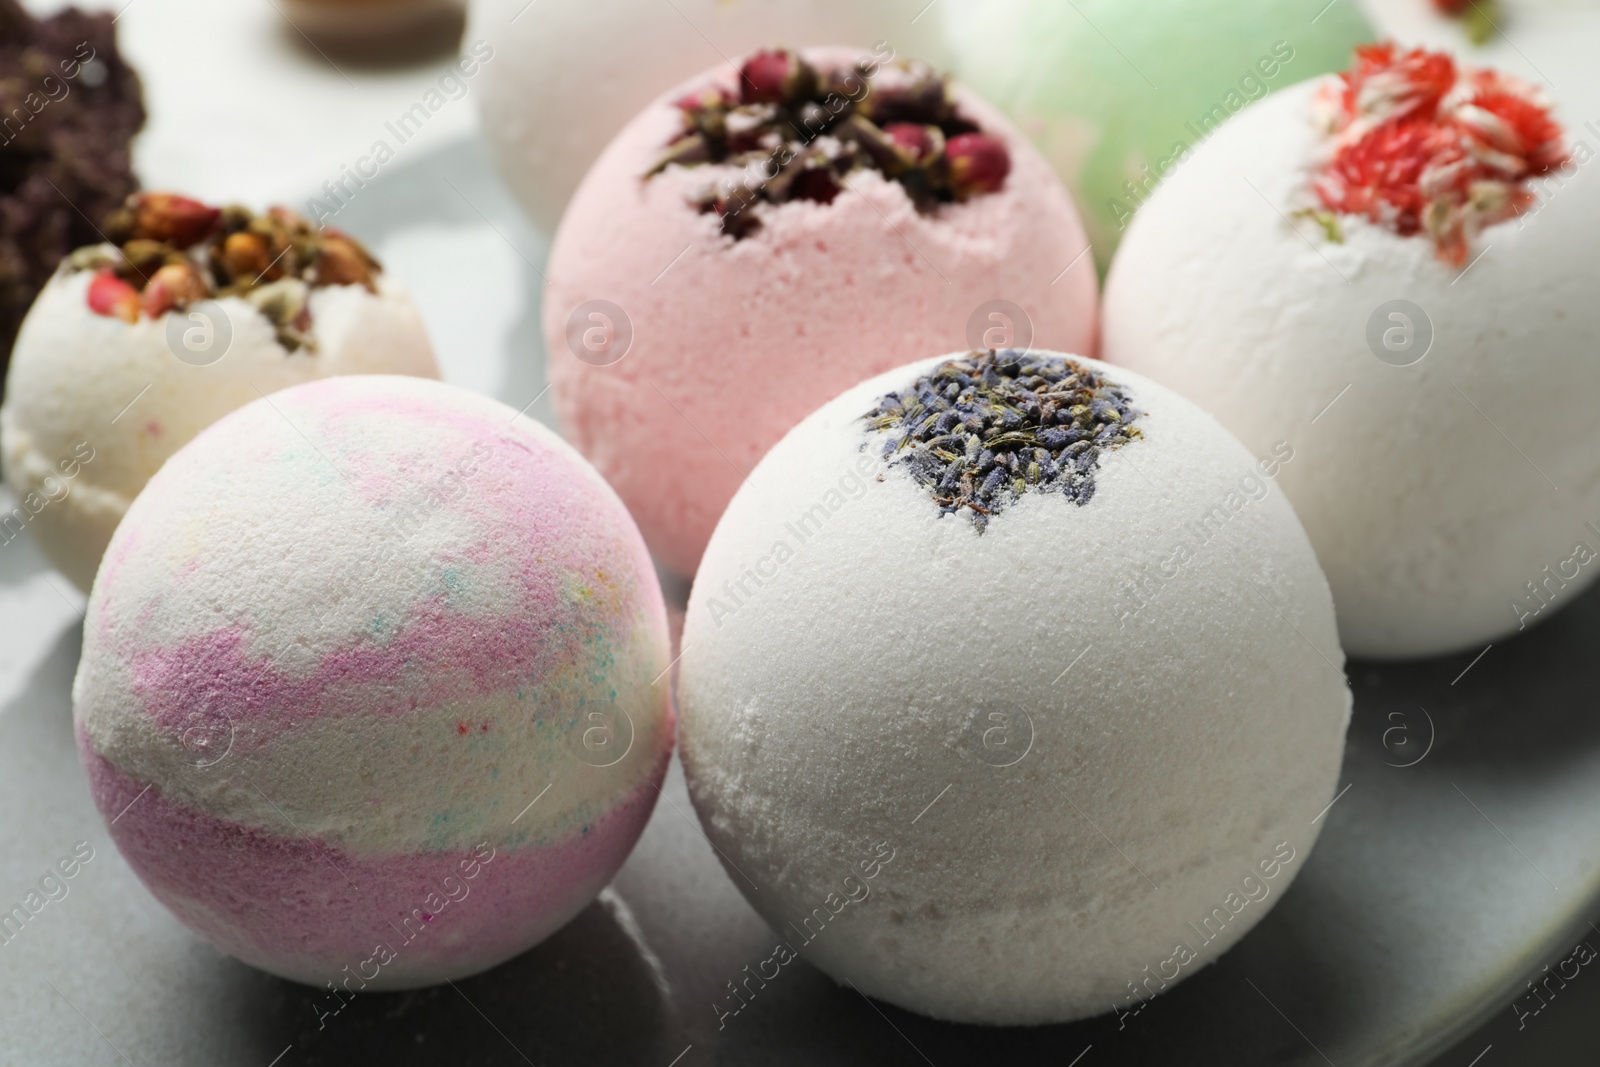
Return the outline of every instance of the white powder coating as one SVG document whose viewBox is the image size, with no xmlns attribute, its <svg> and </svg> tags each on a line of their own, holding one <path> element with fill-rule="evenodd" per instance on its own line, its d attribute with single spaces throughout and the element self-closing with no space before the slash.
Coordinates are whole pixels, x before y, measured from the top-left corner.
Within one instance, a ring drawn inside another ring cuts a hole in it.
<svg viewBox="0 0 1600 1067">
<path fill-rule="evenodd" d="M 420 318 L 398 283 L 380 277 L 376 295 L 357 285 L 314 288 L 309 300 L 317 354 L 284 351 L 269 320 L 236 296 L 216 301 L 226 311 L 233 338 L 224 356 L 204 367 L 177 358 L 168 342 L 168 322 L 175 316 L 186 329 L 204 327 L 180 311 L 131 324 L 91 312 L 85 299 L 93 272 L 58 273 L 39 296 L 24 322 L 13 353 L 0 420 L 0 442 L 5 478 L 29 515 L 27 523 L 44 555 L 81 589 L 88 590 L 112 534 L 134 497 L 167 459 L 209 424 L 260 396 L 310 380 L 342 374 L 389 373 L 438 378 L 437 364 Z"/>
<path fill-rule="evenodd" d="M 1173 387 L 1212 413 L 1253 451 L 1287 439 L 1298 455 L 1281 480 L 1317 551 L 1334 593 L 1343 645 L 1352 655 L 1395 659 L 1479 648 L 1550 614 L 1541 605 L 1569 601 L 1600 569 L 1586 564 L 1600 540 L 1585 524 L 1600 520 L 1600 359 L 1600 308 L 1591 291 L 1600 270 L 1600 183 L 1587 164 L 1533 187 L 1541 201 L 1529 214 L 1484 231 L 1464 272 L 1439 261 L 1427 236 L 1402 237 L 1358 218 L 1340 218 L 1344 243 L 1332 243 L 1309 221 L 1297 228 L 1285 215 L 1311 202 L 1306 188 L 1321 138 L 1311 119 L 1314 83 L 1287 89 L 1239 114 L 1163 184 L 1132 223 L 1108 279 L 1104 307 L 1104 356 Z M 1378 310 L 1395 299 L 1421 306 L 1434 334 L 1430 352 L 1413 366 L 1393 366 L 1377 358 L 1366 340 L 1371 319 L 1402 344 L 1405 324 Z M 1580 115 L 1563 118 L 1573 136 Z"/>
<path fill-rule="evenodd" d="M 1109 1011 L 1187 944 L 1194 955 L 1147 988 L 1183 979 L 1220 954 L 1266 913 L 1299 869 L 1321 826 L 1311 822 L 1332 798 L 1350 708 L 1328 587 L 1292 510 L 1240 444 L 1191 403 L 1136 374 L 1084 360 L 1130 391 L 1145 438 L 1102 456 L 1094 499 L 1080 508 L 1057 493 L 1029 491 L 976 534 L 968 515 L 946 516 L 902 468 L 886 468 L 861 419 L 885 392 L 907 388 L 934 360 L 891 371 L 843 393 L 792 430 L 753 471 L 714 533 L 689 600 L 679 687 L 681 746 L 691 794 L 709 836 L 752 905 L 808 960 L 866 993 L 942 1019 L 997 1024 L 1053 1023 Z M 866 882 L 873 858 L 893 850 L 893 859 Z M 1264 876 L 1274 854 L 1296 857 Z"/>
<path fill-rule="evenodd" d="M 659 94 L 711 66 L 740 59 L 760 48 L 844 44 L 866 48 L 884 40 L 898 58 L 943 63 L 943 14 L 937 7 L 925 13 L 926 0 L 687 0 L 642 4 L 632 0 L 543 0 L 530 6 L 526 0 L 473 0 L 465 42 L 484 40 L 495 49 L 494 59 L 484 64 L 478 99 L 483 128 L 500 175 L 543 233 L 551 234 L 585 173 L 617 132 Z"/>
</svg>

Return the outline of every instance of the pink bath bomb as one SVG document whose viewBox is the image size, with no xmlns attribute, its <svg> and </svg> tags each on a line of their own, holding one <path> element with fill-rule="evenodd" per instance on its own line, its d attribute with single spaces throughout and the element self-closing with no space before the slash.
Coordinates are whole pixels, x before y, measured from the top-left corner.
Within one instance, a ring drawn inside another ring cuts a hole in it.
<svg viewBox="0 0 1600 1067">
<path fill-rule="evenodd" d="M 115 533 L 92 590 L 74 699 L 78 743 L 97 805 L 126 861 L 172 913 L 223 951 L 280 976 L 343 991 L 415 987 L 481 971 L 539 942 L 582 908 L 622 864 L 652 810 L 672 744 L 672 714 L 664 676 L 669 660 L 665 609 L 645 546 L 619 500 L 591 468 L 555 435 L 499 403 L 434 381 L 381 376 L 333 378 L 271 394 L 224 417 L 171 457 L 137 498 Z"/>
<path fill-rule="evenodd" d="M 1092 355 L 1096 340 L 1096 277 L 1080 220 L 1052 169 L 1007 121 L 971 93 L 923 68 L 846 48 L 803 51 L 812 74 L 772 52 L 749 58 L 740 74 L 722 65 L 664 95 L 634 119 L 605 150 L 570 203 L 552 246 L 543 307 L 554 405 L 567 435 L 620 493 L 659 559 L 686 575 L 694 571 L 717 520 L 748 472 L 788 429 L 844 388 L 934 350 L 1030 345 Z"/>
</svg>

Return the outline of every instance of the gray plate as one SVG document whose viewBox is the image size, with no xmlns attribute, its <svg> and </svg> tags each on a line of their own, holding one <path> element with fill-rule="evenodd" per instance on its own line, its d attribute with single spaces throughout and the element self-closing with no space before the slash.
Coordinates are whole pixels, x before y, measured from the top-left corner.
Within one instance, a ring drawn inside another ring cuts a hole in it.
<svg viewBox="0 0 1600 1067">
<path fill-rule="evenodd" d="M 1530 635 L 1471 656 L 1398 667 L 1352 666 L 1356 703 L 1342 783 L 1319 846 L 1281 905 L 1231 953 L 1120 1025 L 1109 1017 L 1064 1027 L 1000 1030 L 939 1024 L 868 1000 L 807 967 L 789 968 L 720 1031 L 713 1008 L 742 967 L 768 955 L 774 938 L 728 880 L 693 818 L 677 764 L 640 845 L 604 896 L 548 942 L 490 973 L 432 990 L 360 997 L 319 1025 L 316 991 L 272 978 L 219 955 L 164 912 L 121 861 L 91 803 L 74 749 L 69 707 L 81 602 L 22 538 L 0 548 L 0 910 L 22 900 L 47 869 L 85 840 L 96 850 L 61 900 L 49 903 L 0 949 L 0 1063 L 291 1066 L 303 1064 L 757 1065 L 1122 1063 L 1367 1065 L 1417 1063 L 1514 998 L 1523 981 L 1580 929 L 1596 900 L 1600 837 L 1600 725 L 1592 699 L 1600 685 L 1600 595 L 1588 596 Z M 447 376 L 523 407 L 542 390 L 537 295 L 545 243 L 520 220 L 474 141 L 398 164 L 341 213 L 338 224 L 369 240 L 416 292 L 438 340 Z"/>
</svg>

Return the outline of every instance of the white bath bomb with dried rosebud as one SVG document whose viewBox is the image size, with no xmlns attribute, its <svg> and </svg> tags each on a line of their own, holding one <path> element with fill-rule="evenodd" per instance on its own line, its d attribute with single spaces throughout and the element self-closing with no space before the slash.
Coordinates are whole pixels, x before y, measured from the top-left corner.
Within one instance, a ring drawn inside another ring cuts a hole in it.
<svg viewBox="0 0 1600 1067">
<path fill-rule="evenodd" d="M 378 270 L 370 271 L 370 284 L 321 284 L 308 264 L 310 283 L 290 276 L 236 295 L 219 296 L 208 283 L 187 295 L 202 299 L 174 309 L 157 273 L 141 293 L 104 267 L 78 265 L 122 262 L 120 251 L 110 245 L 77 253 L 48 282 L 23 322 L 11 360 L 0 418 L 0 462 L 18 505 L 0 518 L 5 541 L 28 529 L 45 556 L 82 590 L 88 591 L 108 542 L 130 503 L 166 459 L 217 419 L 254 399 L 309 380 L 343 374 L 402 374 L 438 378 L 438 370 L 421 319 L 403 290 Z M 166 233 L 175 261 L 205 260 L 193 250 L 216 233 L 216 213 L 192 201 L 179 201 L 202 222 Z M 212 277 L 224 271 L 220 242 Z"/>
<path fill-rule="evenodd" d="M 996 385 L 980 362 L 931 360 L 894 370 L 844 392 L 791 431 L 753 471 L 713 534 L 688 604 L 679 687 L 681 749 L 692 800 L 733 881 L 794 952 L 862 992 L 944 1020 L 994 1024 L 1050 1024 L 1132 1006 L 1213 961 L 1267 913 L 1303 866 L 1334 790 L 1350 708 L 1329 592 L 1302 528 L 1272 481 L 1286 455 L 1254 457 L 1195 405 L 1138 375 L 1093 361 L 1033 352 L 1014 360 L 1005 406 L 968 402 Z"/>
<path fill-rule="evenodd" d="M 780 41 L 796 47 L 839 44 L 868 48 L 881 41 L 891 54 L 941 63 L 946 55 L 941 9 L 926 10 L 927 0 L 690 0 L 644 4 L 624 0 L 473 0 L 465 39 L 470 49 L 481 41 L 491 49 L 476 90 L 485 135 L 499 173 L 542 232 L 552 235 L 569 198 L 612 137 L 656 96 L 701 71 Z"/>
<path fill-rule="evenodd" d="M 1104 309 L 1104 357 L 1163 382 L 1203 406 L 1254 451 L 1288 440 L 1297 454 L 1279 479 L 1311 537 L 1333 590 L 1344 647 L 1351 655 L 1387 659 L 1471 652 L 1550 617 L 1599 574 L 1600 537 L 1587 524 L 1600 518 L 1600 309 L 1591 292 L 1600 267 L 1600 178 L 1577 160 L 1594 157 L 1593 139 L 1572 124 L 1567 131 L 1590 142 L 1553 175 L 1508 186 L 1530 196 L 1526 211 L 1473 232 L 1450 225 L 1477 204 L 1515 203 L 1485 196 L 1481 173 L 1460 171 L 1468 186 L 1441 194 L 1438 240 L 1345 212 L 1324 215 L 1337 240 L 1295 209 L 1326 210 L 1314 188 L 1326 188 L 1336 203 L 1351 189 L 1402 221 L 1407 189 L 1368 188 L 1361 162 L 1403 175 L 1414 160 L 1390 160 L 1388 150 L 1463 141 L 1439 136 L 1464 120 L 1505 132 L 1519 152 L 1535 153 L 1538 141 L 1493 115 L 1451 116 L 1451 102 L 1475 104 L 1462 81 L 1424 138 L 1367 115 L 1370 141 L 1349 147 L 1338 183 L 1315 186 L 1333 144 L 1317 120 L 1316 93 L 1340 87 L 1333 78 L 1284 90 L 1235 117 L 1160 187 L 1129 228 L 1107 282 Z M 1359 100 L 1415 101 L 1394 86 L 1429 69 L 1398 54 L 1373 69 L 1387 78 Z M 1524 122 L 1536 119 L 1535 93 L 1518 112 Z"/>
</svg>

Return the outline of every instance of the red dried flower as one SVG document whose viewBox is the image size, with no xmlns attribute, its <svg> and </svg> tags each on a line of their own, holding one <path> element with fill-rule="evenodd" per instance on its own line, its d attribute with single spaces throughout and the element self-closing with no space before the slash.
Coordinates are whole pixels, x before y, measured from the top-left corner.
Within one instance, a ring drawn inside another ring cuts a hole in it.
<svg viewBox="0 0 1600 1067">
<path fill-rule="evenodd" d="M 139 292 L 118 277 L 111 270 L 104 270 L 94 275 L 87 292 L 87 303 L 91 310 L 98 315 L 117 318 L 130 323 L 138 321 L 141 302 Z"/>
<path fill-rule="evenodd" d="M 946 155 L 949 162 L 951 184 L 958 198 L 963 199 L 976 193 L 995 192 L 1001 188 L 1011 168 L 1009 152 L 1003 141 L 995 137 L 979 133 L 967 133 L 950 138 L 946 147 Z"/>
<path fill-rule="evenodd" d="M 1535 86 L 1507 74 L 1459 67 L 1448 54 L 1402 50 L 1388 43 L 1358 49 L 1354 67 L 1320 97 L 1333 137 L 1333 150 L 1314 182 L 1314 190 L 1327 210 L 1365 217 L 1405 236 L 1425 232 L 1434 239 L 1441 259 L 1458 266 L 1466 263 L 1471 243 L 1483 228 L 1519 216 L 1535 202 L 1529 182 L 1565 165 L 1568 158 L 1560 125 L 1551 117 L 1549 103 Z"/>
</svg>

